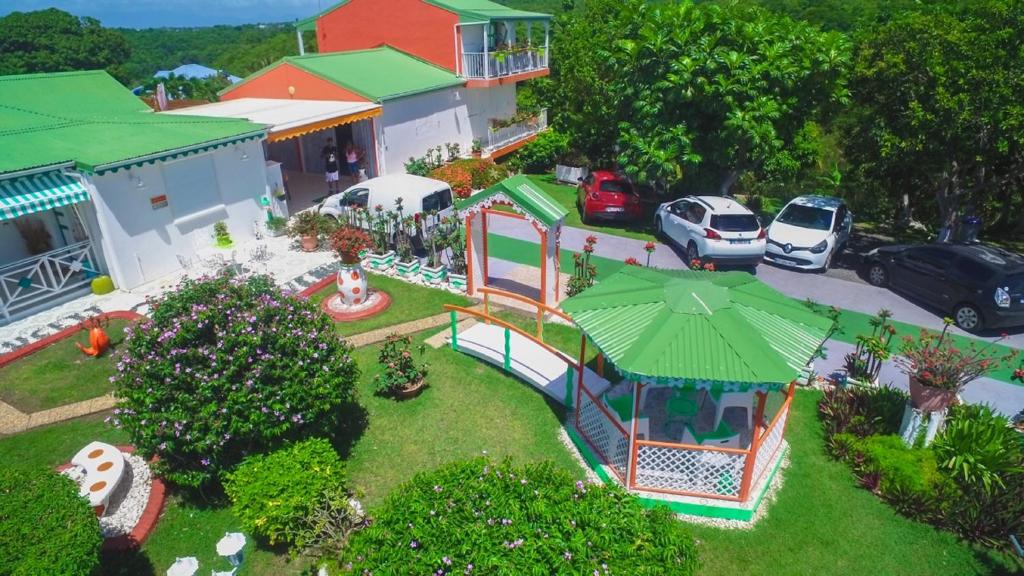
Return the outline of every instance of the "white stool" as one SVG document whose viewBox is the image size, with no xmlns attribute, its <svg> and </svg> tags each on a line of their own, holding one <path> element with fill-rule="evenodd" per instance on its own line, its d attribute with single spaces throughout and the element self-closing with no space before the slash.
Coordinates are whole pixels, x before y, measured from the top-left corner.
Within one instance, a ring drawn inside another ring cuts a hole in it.
<svg viewBox="0 0 1024 576">
<path fill-rule="evenodd" d="M 731 407 L 744 408 L 746 411 L 747 429 L 752 429 L 752 411 L 754 394 L 751 392 L 722 392 L 716 404 L 716 414 L 714 426 L 715 430 L 719 427 L 725 409 Z"/>
</svg>

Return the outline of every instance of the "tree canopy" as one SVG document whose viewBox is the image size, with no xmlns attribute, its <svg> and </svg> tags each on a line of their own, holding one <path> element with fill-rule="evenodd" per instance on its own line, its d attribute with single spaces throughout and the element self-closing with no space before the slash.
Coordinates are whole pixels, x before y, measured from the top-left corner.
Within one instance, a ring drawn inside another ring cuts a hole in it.
<svg viewBox="0 0 1024 576">
<path fill-rule="evenodd" d="M 553 60 L 557 66 L 555 98 L 561 112 L 559 123 L 592 157 L 613 159 L 635 179 L 668 187 L 678 184 L 686 171 L 697 169 L 726 194 L 744 172 L 788 173 L 814 157 L 804 147 L 808 123 L 847 100 L 846 73 L 851 49 L 843 34 L 823 32 L 813 26 L 751 6 L 681 3 L 650 4 L 639 0 L 620 2 L 599 0 L 589 3 L 579 17 L 561 20 Z"/>
<path fill-rule="evenodd" d="M 955 224 L 958 215 L 972 204 L 992 225 L 1017 215 L 1019 230 L 1024 230 L 1024 205 L 1018 192 L 1024 181 L 1024 3 L 1019 0 L 975 0 L 908 13 L 883 26 L 866 31 L 858 43 L 853 78 L 854 96 L 845 138 L 849 158 L 867 180 L 892 195 L 905 193 L 918 215 L 940 224 Z"/>
<path fill-rule="evenodd" d="M 122 66 L 130 56 L 130 48 L 122 34 L 116 30 L 105 28 L 94 18 L 80 18 L 54 8 L 32 12 L 13 12 L 0 19 L 0 75 L 104 69 L 123 81 L 125 76 Z"/>
</svg>

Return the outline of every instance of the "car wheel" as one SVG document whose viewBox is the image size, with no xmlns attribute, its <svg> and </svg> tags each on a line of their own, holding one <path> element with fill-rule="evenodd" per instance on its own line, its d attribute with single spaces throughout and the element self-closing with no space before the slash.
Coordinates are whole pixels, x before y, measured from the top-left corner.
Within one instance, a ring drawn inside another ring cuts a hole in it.
<svg viewBox="0 0 1024 576">
<path fill-rule="evenodd" d="M 829 253 L 820 271 L 824 273 L 826 272 L 831 268 L 834 254 L 836 254 L 834 250 Z"/>
<path fill-rule="evenodd" d="M 698 248 L 696 244 L 692 241 L 688 243 L 686 250 L 687 258 L 687 265 L 689 265 L 695 260 L 700 260 L 700 256 Z"/>
<path fill-rule="evenodd" d="M 983 329 L 983 319 L 980 310 L 976 307 L 970 304 L 961 304 L 954 308 L 953 315 L 954 321 L 959 328 L 969 332 L 977 332 Z"/>
<path fill-rule="evenodd" d="M 655 217 L 655 234 L 656 238 L 661 239 L 665 239 L 665 235 L 664 231 L 662 218 L 659 217 Z"/>
<path fill-rule="evenodd" d="M 874 262 L 869 265 L 867 276 L 868 281 L 872 286 L 883 287 L 888 284 L 888 274 L 886 268 L 880 263 Z"/>
</svg>

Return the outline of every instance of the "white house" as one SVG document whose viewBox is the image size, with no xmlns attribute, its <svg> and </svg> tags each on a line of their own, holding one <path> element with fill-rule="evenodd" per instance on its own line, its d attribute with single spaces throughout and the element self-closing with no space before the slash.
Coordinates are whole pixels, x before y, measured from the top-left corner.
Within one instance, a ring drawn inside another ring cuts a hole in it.
<svg viewBox="0 0 1024 576">
<path fill-rule="evenodd" d="M 234 239 L 243 240 L 253 237 L 256 222 L 265 218 L 264 126 L 242 120 L 158 115 L 103 71 L 0 76 L 0 322 L 27 315 L 41 306 L 51 306 L 88 290 L 92 278 L 108 273 L 118 288 L 129 290 L 179 270 L 182 264 L 213 249 L 213 224 L 224 221 Z"/>
</svg>

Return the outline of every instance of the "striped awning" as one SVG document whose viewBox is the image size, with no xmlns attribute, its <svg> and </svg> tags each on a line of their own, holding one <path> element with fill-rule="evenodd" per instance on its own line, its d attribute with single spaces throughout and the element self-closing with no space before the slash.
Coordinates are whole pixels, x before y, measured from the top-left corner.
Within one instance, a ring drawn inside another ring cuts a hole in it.
<svg viewBox="0 0 1024 576">
<path fill-rule="evenodd" d="M 0 180 L 0 221 L 13 219 L 26 215 L 88 200 L 88 192 L 82 184 L 70 177 L 59 172 L 48 172 L 40 174 L 5 180 Z"/>
</svg>

